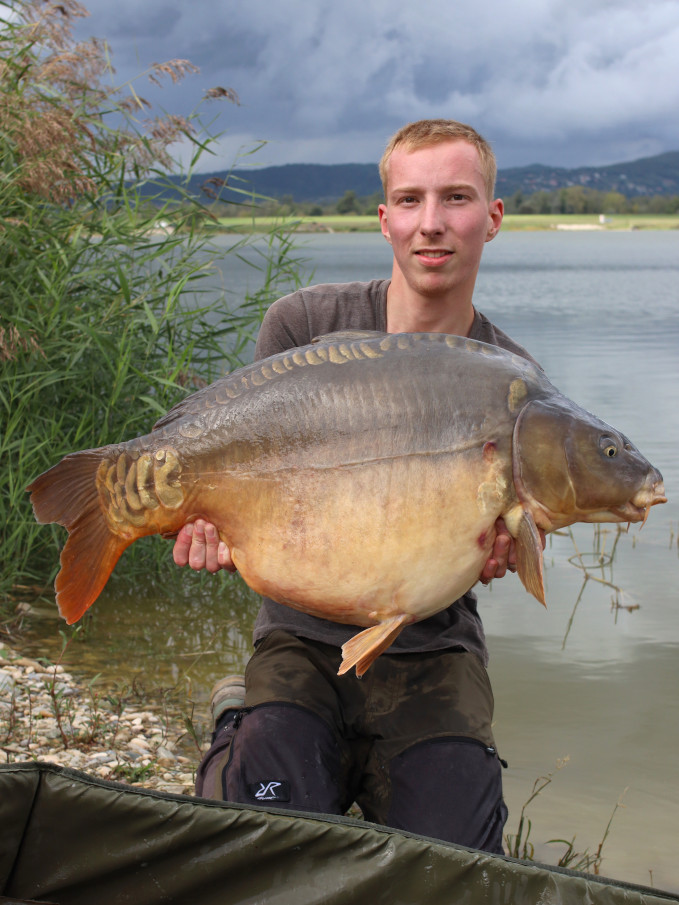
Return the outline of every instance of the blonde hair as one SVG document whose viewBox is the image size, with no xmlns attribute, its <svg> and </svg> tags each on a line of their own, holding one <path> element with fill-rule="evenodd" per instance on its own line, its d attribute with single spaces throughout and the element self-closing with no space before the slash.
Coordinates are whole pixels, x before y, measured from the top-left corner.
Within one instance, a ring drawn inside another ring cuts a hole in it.
<svg viewBox="0 0 679 905">
<path fill-rule="evenodd" d="M 454 120 L 440 119 L 427 119 L 407 124 L 392 136 L 386 147 L 379 164 L 379 170 L 385 198 L 387 193 L 388 162 L 394 150 L 400 148 L 411 151 L 443 142 L 457 140 L 466 141 L 478 150 L 488 201 L 493 200 L 497 173 L 497 165 L 495 155 L 489 143 L 474 129 L 470 126 Z"/>
</svg>

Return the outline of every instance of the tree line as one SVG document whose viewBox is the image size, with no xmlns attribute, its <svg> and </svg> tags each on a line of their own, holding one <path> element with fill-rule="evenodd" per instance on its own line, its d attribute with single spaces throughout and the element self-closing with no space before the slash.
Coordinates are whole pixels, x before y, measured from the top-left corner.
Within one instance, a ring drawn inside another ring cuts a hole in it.
<svg viewBox="0 0 679 905">
<path fill-rule="evenodd" d="M 673 215 L 679 213 L 679 195 L 669 196 L 660 195 L 627 197 L 619 192 L 595 190 L 584 186 L 570 186 L 549 192 L 542 190 L 527 194 L 520 190 L 504 199 L 506 213 L 522 215 L 548 214 L 600 214 L 609 215 L 636 214 Z M 379 204 L 383 201 L 382 193 L 378 192 L 365 196 L 358 196 L 354 190 L 347 190 L 340 199 L 323 203 L 311 201 L 296 201 L 292 195 L 284 195 L 279 198 L 262 199 L 252 204 L 228 204 L 216 202 L 212 210 L 218 216 L 229 217 L 238 216 L 249 217 L 255 213 L 259 216 L 284 217 L 295 216 L 314 217 L 344 215 L 375 215 Z"/>
<path fill-rule="evenodd" d="M 549 192 L 542 190 L 528 195 L 520 190 L 504 200 L 506 213 L 511 214 L 654 214 L 665 214 L 670 215 L 679 213 L 679 195 L 665 196 L 660 195 L 628 197 L 621 193 L 612 191 L 601 191 L 582 186 L 570 186 Z"/>
</svg>

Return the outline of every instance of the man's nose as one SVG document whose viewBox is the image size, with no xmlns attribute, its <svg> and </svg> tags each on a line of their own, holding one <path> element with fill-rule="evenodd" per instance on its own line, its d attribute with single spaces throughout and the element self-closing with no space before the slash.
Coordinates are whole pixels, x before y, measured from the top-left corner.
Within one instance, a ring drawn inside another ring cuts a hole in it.
<svg viewBox="0 0 679 905">
<path fill-rule="evenodd" d="M 444 230 L 443 212 L 438 201 L 432 200 L 424 202 L 421 209 L 420 230 L 424 235 L 432 235 L 439 234 Z"/>
</svg>

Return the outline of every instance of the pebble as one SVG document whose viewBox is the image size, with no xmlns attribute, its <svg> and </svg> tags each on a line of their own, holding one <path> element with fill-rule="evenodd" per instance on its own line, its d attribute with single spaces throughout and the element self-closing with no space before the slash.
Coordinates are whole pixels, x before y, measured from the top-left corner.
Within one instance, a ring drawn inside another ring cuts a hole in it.
<svg viewBox="0 0 679 905">
<path fill-rule="evenodd" d="M 156 752 L 157 762 L 159 766 L 165 767 L 169 767 L 173 766 L 177 763 L 177 759 L 172 751 L 161 745 L 159 745 Z"/>
<path fill-rule="evenodd" d="M 177 794 L 193 794 L 198 751 L 193 759 L 177 753 L 177 745 L 186 732 L 182 714 L 169 715 L 164 705 L 156 713 L 146 701 L 144 708 L 125 706 L 120 714 L 112 711 L 102 695 L 100 701 L 94 700 L 86 682 L 81 683 L 61 666 L 46 666 L 3 646 L 0 650 L 0 762 L 42 761 L 76 769 L 104 779 Z"/>
</svg>

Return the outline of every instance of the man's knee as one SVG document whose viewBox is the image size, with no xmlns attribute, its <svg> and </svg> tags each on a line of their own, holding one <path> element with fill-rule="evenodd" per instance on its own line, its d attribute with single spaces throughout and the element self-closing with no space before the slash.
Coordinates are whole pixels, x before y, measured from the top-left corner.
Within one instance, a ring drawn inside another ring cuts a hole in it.
<svg viewBox="0 0 679 905">
<path fill-rule="evenodd" d="M 494 748 L 475 740 L 461 737 L 441 737 L 417 743 L 390 761 L 389 768 L 389 802 L 385 823 L 393 827 L 499 854 L 503 852 L 502 837 L 507 811 L 502 795 L 501 763 Z"/>
<path fill-rule="evenodd" d="M 218 735 L 212 747 L 213 757 L 206 755 L 204 772 L 211 780 L 202 784 L 204 796 L 214 789 L 213 796 L 229 801 L 327 813 L 342 813 L 345 799 L 344 778 L 346 771 L 341 744 L 325 721 L 309 710 L 290 703 L 269 703 L 246 709 L 237 715 L 235 727 L 227 726 L 226 743 Z"/>
</svg>

